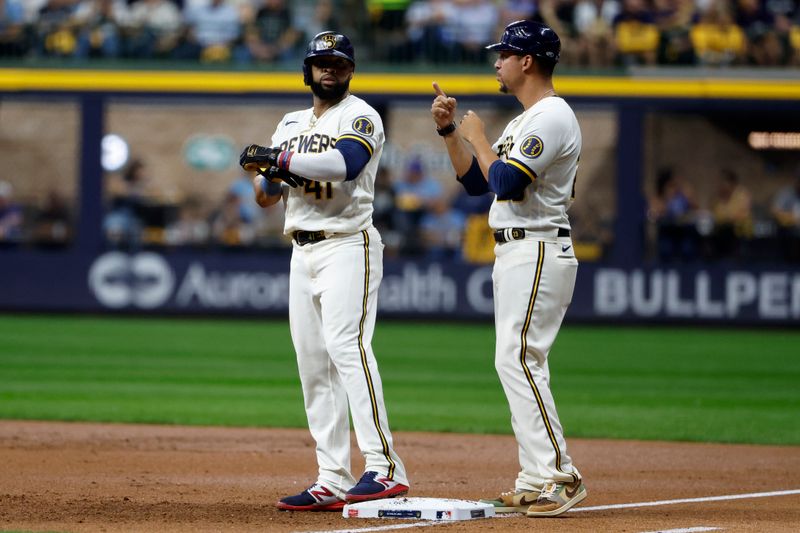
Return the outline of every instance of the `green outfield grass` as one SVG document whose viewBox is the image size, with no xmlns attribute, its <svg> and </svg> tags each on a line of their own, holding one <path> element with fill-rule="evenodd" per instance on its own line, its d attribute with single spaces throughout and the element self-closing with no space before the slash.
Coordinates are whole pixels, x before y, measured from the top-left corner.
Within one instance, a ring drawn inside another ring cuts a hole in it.
<svg viewBox="0 0 800 533">
<path fill-rule="evenodd" d="M 0 418 L 248 426 L 305 427 L 305 415 L 287 323 L 281 321 L 139 318 L 104 318 L 73 316 L 0 316 Z M 564 326 L 550 357 L 553 389 L 567 436 L 782 444 L 800 444 L 800 331 L 730 329 L 598 327 Z M 493 433 L 510 433 L 510 415 L 493 366 L 494 329 L 489 324 L 406 323 L 382 321 L 378 324 L 374 344 L 383 379 L 393 429 Z"/>
</svg>

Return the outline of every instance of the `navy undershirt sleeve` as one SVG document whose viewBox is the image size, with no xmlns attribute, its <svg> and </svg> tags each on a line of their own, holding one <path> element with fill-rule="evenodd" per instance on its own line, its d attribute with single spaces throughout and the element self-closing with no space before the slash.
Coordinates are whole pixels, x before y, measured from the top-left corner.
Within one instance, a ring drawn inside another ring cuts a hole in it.
<svg viewBox="0 0 800 533">
<path fill-rule="evenodd" d="M 478 163 L 477 159 L 473 157 L 471 165 L 467 172 L 462 176 L 457 176 L 457 180 L 462 183 L 469 196 L 479 196 L 489 192 L 489 188 Z"/>
<path fill-rule="evenodd" d="M 350 181 L 356 178 L 367 164 L 370 158 L 370 154 L 366 147 L 357 141 L 349 139 L 341 139 L 336 143 L 335 148 L 341 152 L 344 158 L 346 169 L 346 176 L 345 181 Z"/>
<path fill-rule="evenodd" d="M 489 168 L 488 188 L 497 195 L 498 200 L 512 199 L 516 199 L 520 197 L 526 187 L 532 183 L 531 179 L 522 171 L 510 165 L 504 163 L 500 160 L 496 160 Z"/>
</svg>

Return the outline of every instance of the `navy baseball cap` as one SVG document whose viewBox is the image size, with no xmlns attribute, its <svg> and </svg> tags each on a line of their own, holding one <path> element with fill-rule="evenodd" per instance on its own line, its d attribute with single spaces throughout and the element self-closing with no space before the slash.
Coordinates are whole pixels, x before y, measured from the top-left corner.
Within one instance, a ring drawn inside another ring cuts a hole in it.
<svg viewBox="0 0 800 533">
<path fill-rule="evenodd" d="M 554 30 L 547 25 L 527 20 L 519 20 L 507 25 L 501 37 L 500 42 L 487 46 L 486 49 L 493 51 L 509 51 L 521 54 L 528 54 L 554 63 L 558 62 L 560 55 L 560 39 Z"/>
</svg>

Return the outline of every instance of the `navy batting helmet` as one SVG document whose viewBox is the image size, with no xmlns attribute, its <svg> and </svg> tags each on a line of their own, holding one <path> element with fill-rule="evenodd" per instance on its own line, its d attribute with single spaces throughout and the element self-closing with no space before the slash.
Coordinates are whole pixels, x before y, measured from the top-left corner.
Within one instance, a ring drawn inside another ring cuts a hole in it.
<svg viewBox="0 0 800 533">
<path fill-rule="evenodd" d="M 553 63 L 558 63 L 561 47 L 559 38 L 555 31 L 546 25 L 528 20 L 521 20 L 507 24 L 499 43 L 493 44 L 486 47 L 490 51 L 510 51 L 516 53 L 529 54 Z"/>
<path fill-rule="evenodd" d="M 309 63 L 314 57 L 329 56 L 333 56 L 343 58 L 349 61 L 355 66 L 354 52 L 354 48 L 349 39 L 345 35 L 337 33 L 333 31 L 326 31 L 318 34 L 309 42 L 303 64 L 304 81 L 306 85 L 310 85 L 312 80 L 311 71 L 309 67 Z"/>
</svg>

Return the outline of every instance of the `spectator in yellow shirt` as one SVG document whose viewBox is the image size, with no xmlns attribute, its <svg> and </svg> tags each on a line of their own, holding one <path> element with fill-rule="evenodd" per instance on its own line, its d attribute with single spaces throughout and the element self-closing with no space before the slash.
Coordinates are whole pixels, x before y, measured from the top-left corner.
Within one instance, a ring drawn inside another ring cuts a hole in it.
<svg viewBox="0 0 800 533">
<path fill-rule="evenodd" d="M 752 206 L 751 195 L 745 186 L 741 184 L 738 176 L 733 170 L 726 168 L 721 170 L 721 179 L 712 208 L 714 224 L 714 230 L 712 236 L 714 255 L 719 258 L 740 256 L 746 243 L 752 236 Z"/>
<path fill-rule="evenodd" d="M 744 31 L 734 23 L 733 16 L 725 2 L 718 1 L 706 12 L 702 15 L 699 22 L 692 27 L 690 34 L 697 58 L 701 64 L 725 66 L 744 63 L 747 47 L 747 41 Z"/>
</svg>

